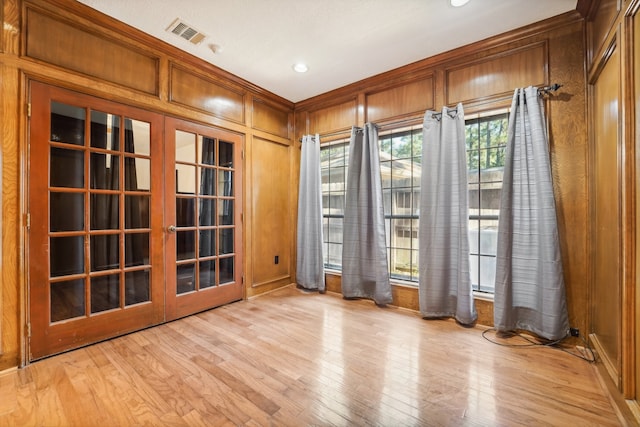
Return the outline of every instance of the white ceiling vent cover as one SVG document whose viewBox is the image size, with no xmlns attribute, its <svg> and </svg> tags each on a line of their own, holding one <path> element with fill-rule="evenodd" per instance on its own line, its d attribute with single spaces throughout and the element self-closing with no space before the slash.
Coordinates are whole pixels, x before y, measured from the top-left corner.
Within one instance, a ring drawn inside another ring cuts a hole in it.
<svg viewBox="0 0 640 427">
<path fill-rule="evenodd" d="M 196 29 L 190 25 L 184 22 L 180 18 L 176 18 L 172 23 L 167 29 L 167 31 L 177 35 L 190 42 L 195 45 L 200 44 L 207 36 L 203 33 Z"/>
</svg>

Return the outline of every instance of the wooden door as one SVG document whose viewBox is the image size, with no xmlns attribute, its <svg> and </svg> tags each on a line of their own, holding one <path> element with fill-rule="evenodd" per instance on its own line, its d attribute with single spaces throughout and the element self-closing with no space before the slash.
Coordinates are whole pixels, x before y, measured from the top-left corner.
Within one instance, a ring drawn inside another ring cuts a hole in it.
<svg viewBox="0 0 640 427">
<path fill-rule="evenodd" d="M 164 317 L 164 265 L 162 151 L 163 116 L 39 83 L 33 82 L 31 88 L 28 209 L 29 213 L 28 253 L 30 342 L 30 359 L 35 359 L 162 322 Z"/>
<path fill-rule="evenodd" d="M 242 137 L 237 134 L 168 117 L 165 121 L 165 170 L 176 173 L 165 173 L 166 204 L 165 209 L 167 278 L 166 287 L 166 315 L 169 320 L 241 299 L 243 295 L 242 274 L 242 228 L 241 223 L 242 201 Z"/>
</svg>

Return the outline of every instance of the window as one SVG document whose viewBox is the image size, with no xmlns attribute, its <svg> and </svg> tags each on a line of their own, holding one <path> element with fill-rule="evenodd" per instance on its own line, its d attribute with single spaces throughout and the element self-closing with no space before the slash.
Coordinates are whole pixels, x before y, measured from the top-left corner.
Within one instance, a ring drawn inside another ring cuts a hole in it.
<svg viewBox="0 0 640 427">
<path fill-rule="evenodd" d="M 322 147 L 321 154 L 322 194 L 324 248 L 323 253 L 324 263 L 327 268 L 341 269 L 342 255 L 342 238 L 347 171 L 349 148 L 348 142 L 342 142 Z"/>
<path fill-rule="evenodd" d="M 470 267 L 473 289 L 482 292 L 493 293 L 495 276 L 498 219 L 507 137 L 508 113 L 468 119 L 465 126 L 468 169 Z M 422 127 L 410 129 L 398 130 L 379 136 L 381 174 L 385 220 L 387 253 L 390 275 L 392 279 L 417 283 L 419 278 L 418 255 L 418 237 L 422 143 Z M 325 268 L 341 270 L 342 250 L 342 232 L 349 148 L 347 140 L 323 146 L 321 152 L 324 247 Z"/>
<path fill-rule="evenodd" d="M 390 276 L 394 279 L 418 282 L 418 220 L 420 192 L 422 142 L 422 127 L 410 130 L 396 131 L 379 137 L 380 153 L 380 161 L 385 220 L 387 253 Z"/>
<path fill-rule="evenodd" d="M 498 219 L 507 139 L 508 113 L 466 120 L 466 134 L 469 196 L 469 233 L 471 278 L 474 291 L 493 293 L 494 289 L 496 262 Z"/>
<path fill-rule="evenodd" d="M 382 182 L 386 228 L 386 243 L 391 278 L 402 280 L 418 281 L 418 224 L 419 190 L 421 171 L 422 129 L 417 128 L 379 136 L 379 141 Z M 349 147 L 348 142 L 342 141 L 335 144 L 323 146 L 321 152 L 322 193 L 323 209 L 324 261 L 327 268 L 340 269 L 342 258 L 342 232 Z"/>
</svg>

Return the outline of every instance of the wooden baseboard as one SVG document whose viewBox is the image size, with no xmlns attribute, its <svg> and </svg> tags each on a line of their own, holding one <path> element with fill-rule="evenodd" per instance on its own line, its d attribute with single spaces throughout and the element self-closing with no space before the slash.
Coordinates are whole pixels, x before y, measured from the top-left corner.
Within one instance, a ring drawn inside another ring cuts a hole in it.
<svg viewBox="0 0 640 427">
<path fill-rule="evenodd" d="M 5 375 L 8 374 L 12 373 L 18 370 L 18 367 L 13 367 L 3 370 L 0 371 L 0 377 Z"/>
<path fill-rule="evenodd" d="M 589 339 L 593 347 L 595 352 L 600 363 L 604 368 L 609 378 L 612 381 L 617 391 L 620 387 L 620 377 L 619 370 L 602 346 L 596 334 L 590 334 Z"/>
<path fill-rule="evenodd" d="M 634 419 L 633 421 L 634 421 L 633 425 L 640 425 L 640 403 L 636 400 L 627 400 L 627 405 Z"/>
<path fill-rule="evenodd" d="M 594 365 L 595 372 L 601 387 L 609 396 L 611 403 L 615 410 L 621 425 L 626 426 L 633 426 L 640 425 L 640 408 L 637 402 L 624 399 L 623 395 L 619 389 L 620 380 L 617 374 L 618 371 L 603 350 L 598 338 L 595 334 L 590 334 L 589 339 L 596 355 L 596 362 Z"/>
</svg>

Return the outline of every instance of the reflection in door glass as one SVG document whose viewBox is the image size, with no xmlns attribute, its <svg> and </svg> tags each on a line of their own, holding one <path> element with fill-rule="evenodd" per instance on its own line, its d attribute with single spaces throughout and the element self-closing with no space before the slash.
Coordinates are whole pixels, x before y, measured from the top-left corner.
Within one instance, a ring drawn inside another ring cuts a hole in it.
<svg viewBox="0 0 640 427">
<path fill-rule="evenodd" d="M 150 196 L 139 196 L 125 195 L 125 229 L 131 229 L 150 228 Z"/>
<path fill-rule="evenodd" d="M 176 193 L 185 195 L 187 194 L 196 195 L 196 167 L 187 165 L 177 164 L 175 165 L 176 183 Z"/>
<path fill-rule="evenodd" d="M 94 235 L 90 237 L 90 248 L 91 272 L 98 271 L 117 269 L 120 267 L 119 255 L 120 251 L 119 240 L 119 234 L 109 234 L 107 235 Z"/>
<path fill-rule="evenodd" d="M 125 157 L 125 190 L 130 191 L 150 191 L 151 187 L 151 169 L 150 167 L 151 163 L 149 159 Z"/>
<path fill-rule="evenodd" d="M 195 264 L 185 264 L 176 266 L 177 280 L 177 294 L 189 292 L 195 290 Z"/>
<path fill-rule="evenodd" d="M 55 322 L 85 315 L 85 298 L 84 279 L 75 279 L 66 281 L 50 283 L 50 296 L 51 294 L 50 304 L 51 322 Z"/>
<path fill-rule="evenodd" d="M 125 305 L 129 306 L 135 304 L 150 301 L 150 295 L 149 291 L 150 287 L 150 272 L 149 268 L 144 270 L 125 272 Z"/>
<path fill-rule="evenodd" d="M 149 238 L 149 233 L 134 233 L 125 235 L 125 267 L 130 267 L 150 264 L 149 253 L 150 253 Z"/>
<path fill-rule="evenodd" d="M 199 276 L 200 282 L 200 289 L 215 286 L 215 260 L 208 260 L 206 261 L 201 261 L 199 264 L 199 269 L 200 273 Z"/>
<path fill-rule="evenodd" d="M 175 161 L 183 163 L 192 163 L 192 164 L 196 162 L 196 134 L 191 133 L 177 130 L 175 136 Z"/>
<path fill-rule="evenodd" d="M 229 254 L 234 252 L 234 228 L 225 228 L 219 230 L 220 234 L 220 254 Z"/>
<path fill-rule="evenodd" d="M 50 232 L 75 231 L 84 231 L 84 194 L 80 193 L 73 193 L 50 192 Z"/>
<path fill-rule="evenodd" d="M 119 173 L 119 161 L 120 157 L 114 155 L 102 153 L 91 153 L 90 162 L 90 175 L 91 189 L 97 189 L 118 190 L 120 178 Z"/>
<path fill-rule="evenodd" d="M 208 226 L 215 225 L 214 219 L 215 205 L 215 199 L 209 199 L 201 198 L 199 202 L 200 202 L 200 206 L 198 214 L 200 226 Z"/>
<path fill-rule="evenodd" d="M 220 284 L 228 283 L 234 281 L 234 257 L 229 257 L 225 258 L 221 258 L 219 261 L 220 280 Z"/>
<path fill-rule="evenodd" d="M 96 230 L 119 229 L 119 202 L 120 198 L 115 194 L 91 194 L 90 201 L 90 220 L 91 230 Z"/>
<path fill-rule="evenodd" d="M 176 256 L 177 260 L 182 260 L 191 259 L 195 258 L 195 247 L 196 243 L 195 239 L 196 233 L 195 231 L 178 231 L 176 234 Z"/>
<path fill-rule="evenodd" d="M 84 188 L 84 155 L 83 151 L 73 150 L 54 147 L 51 147 L 50 154 L 50 187 Z"/>
<path fill-rule="evenodd" d="M 215 235 L 216 229 L 207 229 L 205 230 L 200 230 L 199 251 L 199 257 L 209 257 L 215 255 L 216 247 Z"/>
<path fill-rule="evenodd" d="M 50 140 L 54 142 L 59 142 L 83 146 L 85 142 L 85 125 L 86 109 L 53 101 L 51 103 L 51 125 Z"/>
<path fill-rule="evenodd" d="M 233 145 L 234 144 L 222 141 L 219 141 L 219 166 L 227 168 L 233 168 Z"/>
<path fill-rule="evenodd" d="M 132 153 L 138 155 L 143 155 L 147 156 L 150 155 L 150 125 L 149 123 L 127 118 L 125 118 L 125 130 L 124 139 L 125 151 L 128 153 Z"/>
<path fill-rule="evenodd" d="M 224 200 L 219 200 L 218 205 L 218 225 L 233 225 L 233 211 L 234 201 L 229 199 L 222 199 Z"/>
<path fill-rule="evenodd" d="M 195 208 L 196 198 L 187 198 L 181 197 L 176 199 L 176 226 L 181 227 L 191 227 L 195 225 Z"/>
<path fill-rule="evenodd" d="M 120 304 L 119 291 L 120 274 L 110 274 L 112 275 L 93 277 L 91 279 L 91 313 L 96 313 L 112 309 L 119 308 Z"/>
<path fill-rule="evenodd" d="M 198 163 L 208 165 L 215 165 L 214 152 L 215 154 L 215 140 L 207 137 L 203 137 L 201 143 L 203 148 L 198 152 L 199 156 Z"/>
<path fill-rule="evenodd" d="M 120 117 L 110 114 L 97 111 L 91 111 L 91 147 L 96 148 L 117 151 L 120 149 Z"/>
<path fill-rule="evenodd" d="M 74 274 L 80 274 L 84 273 L 84 236 L 70 236 L 66 237 L 50 237 L 50 277 L 56 277 Z"/>
<path fill-rule="evenodd" d="M 200 194 L 202 195 L 215 196 L 215 179 L 216 173 L 215 169 L 208 167 L 200 167 Z"/>
<path fill-rule="evenodd" d="M 233 171 L 220 170 L 218 173 L 218 193 L 220 196 L 229 197 L 233 196 L 233 188 L 232 184 L 233 178 Z"/>
</svg>

